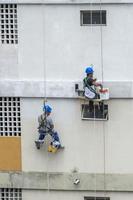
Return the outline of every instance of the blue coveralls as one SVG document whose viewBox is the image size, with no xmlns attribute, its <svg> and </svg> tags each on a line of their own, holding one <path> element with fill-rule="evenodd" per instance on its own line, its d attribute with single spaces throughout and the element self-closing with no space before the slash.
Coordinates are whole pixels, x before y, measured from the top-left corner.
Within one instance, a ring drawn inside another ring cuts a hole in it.
<svg viewBox="0 0 133 200">
<path fill-rule="evenodd" d="M 54 130 L 52 130 L 51 131 L 50 126 L 53 125 L 52 119 L 51 118 L 47 118 L 47 120 L 46 124 L 44 120 L 43 123 L 42 124 L 44 125 L 40 125 L 38 132 L 39 132 L 39 140 L 43 140 L 41 141 L 44 142 L 44 140 L 47 134 L 49 134 L 52 138 L 51 146 L 52 145 L 56 147 L 56 148 L 60 148 L 61 146 L 61 145 L 58 133 Z M 44 118 L 44 114 L 42 115 L 41 115 L 39 119 L 39 123 L 41 124 L 41 117 L 42 118 Z M 42 119 L 43 120 L 45 119 Z"/>
</svg>

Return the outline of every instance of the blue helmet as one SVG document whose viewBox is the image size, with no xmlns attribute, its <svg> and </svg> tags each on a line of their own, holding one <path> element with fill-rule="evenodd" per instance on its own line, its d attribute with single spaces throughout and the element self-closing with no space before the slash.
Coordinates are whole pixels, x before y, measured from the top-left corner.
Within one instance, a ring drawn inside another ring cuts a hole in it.
<svg viewBox="0 0 133 200">
<path fill-rule="evenodd" d="M 88 74 L 92 74 L 94 71 L 92 67 L 93 66 L 88 66 L 90 67 L 87 67 L 85 71 L 87 75 Z"/>
<path fill-rule="evenodd" d="M 49 105 L 44 105 L 43 110 L 44 112 L 51 113 L 52 109 Z"/>
</svg>

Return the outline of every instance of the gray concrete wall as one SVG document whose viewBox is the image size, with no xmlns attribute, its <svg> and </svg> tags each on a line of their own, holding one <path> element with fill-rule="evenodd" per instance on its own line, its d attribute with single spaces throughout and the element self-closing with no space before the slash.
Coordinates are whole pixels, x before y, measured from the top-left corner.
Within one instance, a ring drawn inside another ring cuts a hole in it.
<svg viewBox="0 0 133 200">
<path fill-rule="evenodd" d="M 86 66 L 92 63 L 94 63 L 95 75 L 98 79 L 102 79 L 101 52 L 101 30 L 100 26 L 80 26 L 80 10 L 100 9 L 99 5 L 92 5 L 62 6 L 58 6 L 47 6 L 45 16 L 45 41 L 46 39 L 45 48 L 45 54 L 46 58 L 45 64 L 47 75 L 47 79 L 54 80 L 70 80 L 81 79 L 85 75 L 84 72 Z M 111 81 L 115 81 L 132 80 L 132 54 L 131 56 L 132 48 L 132 35 L 131 20 L 133 5 L 125 6 L 107 5 L 103 5 L 102 9 L 107 10 L 107 26 L 102 26 L 102 34 L 103 40 L 102 44 L 103 48 L 103 77 L 104 81 L 108 80 Z M 53 21 L 53 15 L 55 16 Z"/>
<path fill-rule="evenodd" d="M 61 81 L 46 81 L 32 80 L 34 81 L 28 80 L 22 80 L 18 81 L 14 80 L 1 80 L 0 83 L 0 88 L 1 88 L 0 92 L 0 96 L 4 96 L 29 97 L 43 97 L 45 96 L 51 98 L 79 98 L 77 92 L 75 92 L 75 84 L 79 83 L 79 88 L 83 90 L 83 82 L 78 80 L 72 81 L 63 80 Z M 104 81 L 103 84 L 104 87 L 109 89 L 109 97 L 117 99 L 122 98 L 133 98 L 133 82 L 131 81 Z"/>
<path fill-rule="evenodd" d="M 107 193 L 105 194 L 97 192 L 96 193 L 88 192 L 53 192 L 55 191 L 48 193 L 50 192 L 38 191 L 39 192 L 35 191 L 25 191 L 27 190 L 23 191 L 23 196 L 24 200 L 26 200 L 33 199 L 33 200 L 38 198 L 39 200 L 43 200 L 45 198 L 47 200 L 52 199 L 59 200 L 57 199 L 64 200 L 84 200 L 84 196 L 91 196 L 96 197 L 94 196 L 104 197 L 106 195 L 108 198 L 109 196 L 111 200 L 132 200 L 133 196 L 133 194 L 131 193 Z"/>
<path fill-rule="evenodd" d="M 2 172 L 4 173 L 0 173 L 0 187 L 3 188 L 20 188 L 30 190 L 44 190 L 51 191 L 55 190 L 60 191 L 100 191 L 105 192 L 103 191 L 120 192 L 133 192 L 133 174 L 99 174 L 79 173 L 75 172 L 71 173 L 60 173 L 54 172 L 56 173 L 36 172 L 10 172 L 6 173 Z M 77 178 L 80 180 L 79 184 L 75 185 L 74 183 Z"/>
<path fill-rule="evenodd" d="M 42 0 L 0 0 L 0 3 L 10 3 L 25 4 L 87 4 L 94 3 L 99 4 L 100 2 L 100 0 L 44 0 L 46 1 Z M 111 3 L 116 4 L 122 4 L 126 3 L 131 4 L 133 3 L 133 0 L 101 0 L 101 3 L 110 4 L 110 3 L 113 4 Z"/>
<path fill-rule="evenodd" d="M 18 49 L 17 45 L 8 45 L 4 44 L 3 46 L 1 43 L 0 48 L 0 80 L 4 80 L 5 81 L 6 79 L 15 80 L 13 79 L 18 79 L 18 73 L 19 75 L 18 68 Z"/>
<path fill-rule="evenodd" d="M 25 171 L 35 171 L 64 172 L 70 172 L 74 169 L 77 168 L 79 173 L 83 172 L 92 173 L 103 173 L 104 167 L 104 132 L 105 134 L 105 161 L 106 173 L 133 173 L 132 151 L 133 151 L 132 143 L 133 135 L 132 136 L 133 129 L 132 125 L 133 111 L 133 100 L 109 100 L 109 120 L 104 122 L 100 121 L 95 122 L 91 121 L 85 121 L 81 120 L 81 101 L 72 99 L 71 100 L 65 99 L 49 99 L 48 102 L 53 108 L 52 118 L 53 118 L 55 125 L 55 129 L 59 132 L 62 144 L 65 146 L 65 149 L 60 151 L 56 154 L 52 154 L 47 152 L 47 148 L 49 143 L 50 138 L 48 136 L 43 147 L 39 152 L 35 147 L 34 140 L 38 137 L 37 130 L 38 124 L 37 119 L 39 114 L 41 114 L 42 110 L 43 99 L 24 98 L 21 102 L 22 136 L 22 169 Z"/>
<path fill-rule="evenodd" d="M 101 53 L 101 28 L 98 26 L 80 26 L 80 10 L 96 9 L 100 9 L 99 5 L 82 5 L 44 5 L 22 5 L 18 6 L 18 16 L 19 38 L 18 51 L 16 46 L 11 47 L 1 46 L 1 73 L 1 80 L 0 85 L 1 87 L 0 96 L 9 96 L 39 97 L 43 96 L 44 88 L 47 84 L 46 90 L 49 97 L 76 97 L 74 90 L 74 83 L 78 81 L 80 83 L 85 75 L 84 71 L 87 65 L 94 63 L 95 75 L 100 81 L 102 78 Z M 128 97 L 133 97 L 132 86 L 132 64 L 132 53 L 133 49 L 131 45 L 133 41 L 132 37 L 133 31 L 131 24 L 133 6 L 124 4 L 122 5 L 107 5 L 103 4 L 102 9 L 107 9 L 107 26 L 102 27 L 103 43 L 103 80 L 106 85 L 110 87 L 111 97 L 123 98 Z"/>
</svg>

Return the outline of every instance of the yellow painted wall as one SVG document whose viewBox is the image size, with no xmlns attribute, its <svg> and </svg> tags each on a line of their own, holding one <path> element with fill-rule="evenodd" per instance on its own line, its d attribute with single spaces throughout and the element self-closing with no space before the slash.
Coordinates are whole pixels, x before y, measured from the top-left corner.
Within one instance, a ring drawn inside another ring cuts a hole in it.
<svg viewBox="0 0 133 200">
<path fill-rule="evenodd" d="M 0 137 L 0 170 L 3 171 L 21 171 L 21 138 L 19 137 Z"/>
</svg>

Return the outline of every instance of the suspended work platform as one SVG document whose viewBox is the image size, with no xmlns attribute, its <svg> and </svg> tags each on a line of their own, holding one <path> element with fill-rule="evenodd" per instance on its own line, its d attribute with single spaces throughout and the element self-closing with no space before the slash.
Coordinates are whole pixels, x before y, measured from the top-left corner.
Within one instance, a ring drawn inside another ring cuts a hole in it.
<svg viewBox="0 0 133 200">
<path fill-rule="evenodd" d="M 93 104 L 94 108 L 91 112 L 90 109 L 90 108 L 89 104 L 82 104 L 81 107 L 81 116 L 82 120 L 93 120 L 100 121 L 104 121 L 108 120 L 108 106 L 107 104 L 103 104 L 102 107 L 103 110 L 100 109 L 99 105 L 94 104 L 94 106 Z"/>
<path fill-rule="evenodd" d="M 92 99 L 88 98 L 84 95 L 85 93 L 85 91 L 84 90 L 80 90 L 78 84 L 75 84 L 75 92 L 77 92 L 78 96 L 78 97 L 81 101 L 81 116 L 82 120 L 95 120 L 104 121 L 108 120 L 108 106 L 107 102 L 109 99 L 109 89 L 107 88 L 103 88 L 105 89 L 101 90 L 98 91 L 100 99 Z"/>
</svg>

